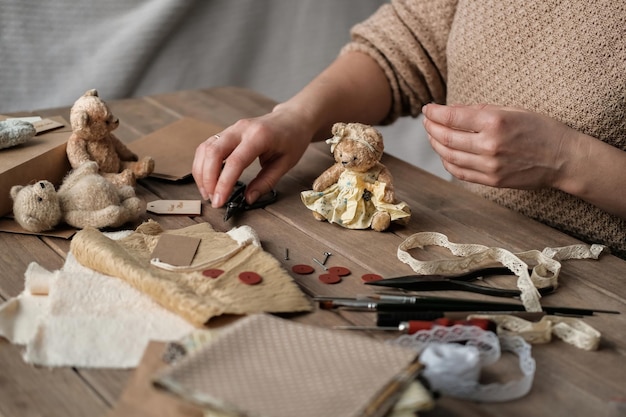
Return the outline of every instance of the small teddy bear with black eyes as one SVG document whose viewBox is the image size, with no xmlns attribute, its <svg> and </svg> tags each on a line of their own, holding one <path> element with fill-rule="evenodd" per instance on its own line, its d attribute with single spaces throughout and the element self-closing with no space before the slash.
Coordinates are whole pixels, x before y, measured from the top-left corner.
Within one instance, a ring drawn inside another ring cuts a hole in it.
<svg viewBox="0 0 626 417">
<path fill-rule="evenodd" d="M 87 161 L 95 161 L 98 165 L 100 174 L 116 185 L 135 185 L 136 179 L 146 177 L 154 171 L 154 160 L 150 157 L 145 157 L 140 160 L 129 148 L 112 133 L 119 125 L 119 119 L 113 115 L 104 101 L 99 98 L 97 90 L 93 89 L 88 91 L 75 102 L 70 111 L 70 121 L 72 132 L 67 144 L 67 157 L 74 170 Z"/>
</svg>

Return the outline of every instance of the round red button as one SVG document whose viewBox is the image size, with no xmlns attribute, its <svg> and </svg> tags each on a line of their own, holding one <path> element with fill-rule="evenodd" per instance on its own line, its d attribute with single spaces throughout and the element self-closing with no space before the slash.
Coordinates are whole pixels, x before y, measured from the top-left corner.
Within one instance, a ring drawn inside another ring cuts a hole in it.
<svg viewBox="0 0 626 417">
<path fill-rule="evenodd" d="M 346 276 L 350 274 L 351 272 L 348 268 L 337 266 L 329 268 L 327 272 L 330 274 L 341 276 Z"/>
<path fill-rule="evenodd" d="M 369 282 L 378 281 L 382 279 L 382 276 L 377 274 L 371 273 L 367 273 L 369 274 L 363 274 L 361 278 L 363 282 Z"/>
<path fill-rule="evenodd" d="M 339 275 L 328 273 L 326 274 L 322 274 L 319 276 L 319 280 L 324 283 L 327 284 L 334 284 L 338 283 L 342 281 L 342 279 Z"/>
<path fill-rule="evenodd" d="M 310 274 L 314 272 L 314 268 L 312 266 L 304 264 L 293 265 L 292 270 L 293 272 L 298 274 L 305 275 Z"/>
<path fill-rule="evenodd" d="M 206 269 L 208 270 L 204 270 L 202 273 L 204 276 L 212 278 L 216 278 L 220 276 L 224 271 L 220 269 Z"/>
<path fill-rule="evenodd" d="M 239 274 L 239 278 L 242 283 L 249 285 L 254 285 L 259 284 L 262 280 L 261 276 L 255 272 L 247 271 Z"/>
</svg>

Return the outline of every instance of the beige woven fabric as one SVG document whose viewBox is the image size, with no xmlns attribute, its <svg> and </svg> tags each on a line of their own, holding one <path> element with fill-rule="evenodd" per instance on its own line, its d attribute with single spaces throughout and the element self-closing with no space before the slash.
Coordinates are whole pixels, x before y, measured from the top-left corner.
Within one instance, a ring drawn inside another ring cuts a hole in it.
<svg viewBox="0 0 626 417">
<path fill-rule="evenodd" d="M 294 312 L 311 311 L 312 305 L 290 276 L 276 259 L 256 244 L 247 244 L 236 250 L 240 245 L 230 234 L 214 231 L 207 222 L 180 229 L 164 232 L 158 223 L 149 220 L 128 237 L 115 241 L 110 239 L 96 229 L 89 228 L 79 231 L 72 240 L 71 251 L 81 264 L 98 272 L 123 279 L 137 289 L 150 296 L 162 306 L 178 314 L 193 324 L 201 326 L 213 317 L 224 314 L 245 314 L 263 312 Z M 151 252 L 156 247 L 161 233 L 170 233 L 200 238 L 201 241 L 191 266 L 202 265 L 198 270 L 187 272 L 175 272 L 164 270 L 150 264 Z M 253 270 L 262 277 L 262 283 L 255 285 L 247 285 L 238 280 L 239 273 Z M 221 259 L 209 267 L 222 269 L 224 273 L 215 279 L 202 275 L 208 260 Z"/>
<path fill-rule="evenodd" d="M 620 149 L 626 150 L 626 50 L 623 46 L 626 38 L 626 3 L 609 0 L 563 2 L 559 0 L 470 1 L 466 0 L 393 0 L 390 5 L 383 6 L 373 17 L 353 28 L 353 41 L 343 51 L 361 51 L 374 57 L 386 73 L 393 91 L 393 107 L 385 122 L 390 122 L 402 115 L 418 116 L 423 105 L 430 102 L 471 104 L 482 103 L 520 107 L 547 115 Z M 476 193 L 588 242 L 608 245 L 617 256 L 626 257 L 626 222 L 568 194 L 551 189 L 531 191 L 495 188 L 471 184 L 462 184 Z"/>
<path fill-rule="evenodd" d="M 200 405 L 224 410 L 237 415 L 260 417 L 318 417 L 323 416 L 344 417 L 360 415 L 376 395 L 414 360 L 416 352 L 356 334 L 305 325 L 263 314 L 258 314 L 240 320 L 219 334 L 217 339 L 191 356 L 184 358 L 155 378 L 157 383 Z"/>
</svg>

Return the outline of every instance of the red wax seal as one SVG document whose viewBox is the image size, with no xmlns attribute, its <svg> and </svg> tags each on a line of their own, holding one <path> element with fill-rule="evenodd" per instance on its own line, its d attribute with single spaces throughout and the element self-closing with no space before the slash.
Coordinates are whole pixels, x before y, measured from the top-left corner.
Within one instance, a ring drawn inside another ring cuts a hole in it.
<svg viewBox="0 0 626 417">
<path fill-rule="evenodd" d="M 341 276 L 346 276 L 350 274 L 351 272 L 348 268 L 337 266 L 329 268 L 327 272 L 330 274 Z"/>
<path fill-rule="evenodd" d="M 341 282 L 342 278 L 338 275 L 329 273 L 325 274 L 321 274 L 319 277 L 319 280 L 324 283 L 327 284 L 335 284 Z"/>
<path fill-rule="evenodd" d="M 240 281 L 248 285 L 254 285 L 259 284 L 262 280 L 261 276 L 255 272 L 247 271 L 239 274 L 239 277 Z"/>
<path fill-rule="evenodd" d="M 314 272 L 314 268 L 312 266 L 304 264 L 293 265 L 292 270 L 293 272 L 298 274 L 305 275 L 310 274 Z"/>
<path fill-rule="evenodd" d="M 220 269 L 206 269 L 208 270 L 204 270 L 202 273 L 204 276 L 212 278 L 216 278 L 220 276 L 224 271 Z"/>
<path fill-rule="evenodd" d="M 382 279 L 382 276 L 377 274 L 372 273 L 363 274 L 361 278 L 363 282 L 367 282 L 378 281 Z"/>
</svg>

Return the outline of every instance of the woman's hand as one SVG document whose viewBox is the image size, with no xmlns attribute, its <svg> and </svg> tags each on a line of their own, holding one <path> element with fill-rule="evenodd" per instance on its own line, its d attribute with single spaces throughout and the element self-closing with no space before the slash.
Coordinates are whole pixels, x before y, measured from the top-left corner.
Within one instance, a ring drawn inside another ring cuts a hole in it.
<svg viewBox="0 0 626 417">
<path fill-rule="evenodd" d="M 246 200 L 250 203 L 254 202 L 258 197 L 270 191 L 284 174 L 295 165 L 304 153 L 314 134 L 314 128 L 307 129 L 305 118 L 292 110 L 279 106 L 272 112 L 257 118 L 240 120 L 220 133 L 209 138 L 196 149 L 192 170 L 193 177 L 203 198 L 210 200 L 213 207 L 221 207 L 232 191 L 234 185 L 243 171 L 247 167 L 258 157 L 262 168 L 258 175 L 246 186 Z"/>
<path fill-rule="evenodd" d="M 444 166 L 453 176 L 462 180 L 491 186 L 524 189 L 532 189 L 544 187 L 557 187 L 563 176 L 567 175 L 569 158 L 567 150 L 576 145 L 578 132 L 551 118 L 524 110 L 490 105 L 456 106 L 447 106 L 428 104 L 423 110 L 425 116 L 424 123 L 431 145 L 441 158 Z"/>
<path fill-rule="evenodd" d="M 463 180 L 490 186 L 523 189 L 536 189 L 544 187 L 552 187 L 580 198 L 616 216 L 626 219 L 626 193 L 615 192 L 623 187 L 622 181 L 626 176 L 626 152 L 590 136 L 577 131 L 552 118 L 525 110 L 491 105 L 451 106 L 428 104 L 423 109 L 425 126 L 431 145 L 441 158 L 446 169 L 455 177 Z"/>
</svg>

